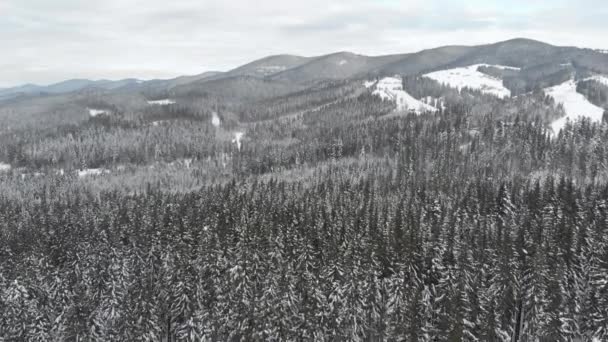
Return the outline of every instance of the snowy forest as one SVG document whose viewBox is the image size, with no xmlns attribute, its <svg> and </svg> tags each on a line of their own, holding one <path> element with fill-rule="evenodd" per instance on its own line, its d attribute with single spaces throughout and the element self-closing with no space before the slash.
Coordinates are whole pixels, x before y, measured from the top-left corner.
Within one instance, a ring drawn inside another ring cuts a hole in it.
<svg viewBox="0 0 608 342">
<path fill-rule="evenodd" d="M 608 114 L 600 121 L 583 118 L 569 122 L 558 132 L 550 124 L 566 115 L 566 109 L 538 85 L 541 69 L 533 69 L 524 77 L 512 70 L 480 66 L 480 71 L 502 75 L 514 84 L 513 96 L 499 97 L 471 88 L 458 89 L 419 75 L 403 75 L 402 87 L 412 97 L 438 110 L 421 112 L 399 109 L 393 101 L 376 96 L 363 78 L 288 84 L 247 76 L 187 84 L 166 90 L 152 87 L 114 92 L 88 89 L 66 95 L 25 96 L 0 103 L 0 317 L 0 341 L 505 341 L 532 342 L 565 341 L 608 341 Z M 605 84 L 583 79 L 574 90 L 597 106 L 607 108 Z M 544 88 L 564 82 L 564 69 L 543 74 Z M 145 99 L 176 99 L 162 105 L 148 104 Z"/>
</svg>

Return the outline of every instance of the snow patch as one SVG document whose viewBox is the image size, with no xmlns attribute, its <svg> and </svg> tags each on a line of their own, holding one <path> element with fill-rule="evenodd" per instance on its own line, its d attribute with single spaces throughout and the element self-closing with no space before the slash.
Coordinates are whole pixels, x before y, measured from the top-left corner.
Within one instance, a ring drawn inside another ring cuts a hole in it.
<svg viewBox="0 0 608 342">
<path fill-rule="evenodd" d="M 34 178 L 39 178 L 45 176 L 45 174 L 40 172 L 35 172 L 33 173 L 22 173 L 20 176 L 22 181 L 23 180 Z"/>
<path fill-rule="evenodd" d="M 0 162 L 0 172 L 6 172 L 10 170 L 11 169 L 11 165 Z"/>
<path fill-rule="evenodd" d="M 99 169 L 88 169 L 78 170 L 78 177 L 81 178 L 89 176 L 97 176 L 105 174 L 110 173 L 110 171 L 106 169 L 101 169 L 97 168 Z"/>
<path fill-rule="evenodd" d="M 342 66 L 347 64 L 349 62 L 345 60 L 340 60 L 338 63 L 338 65 Z"/>
<path fill-rule="evenodd" d="M 261 66 L 256 69 L 257 72 L 262 74 L 264 75 L 268 75 L 284 71 L 287 69 L 285 66 Z"/>
<path fill-rule="evenodd" d="M 377 82 L 376 87 L 372 94 L 378 96 L 383 99 L 392 101 L 396 103 L 398 111 L 411 111 L 419 114 L 425 112 L 434 112 L 438 110 L 434 107 L 416 99 L 406 92 L 404 91 L 401 77 L 396 76 L 394 77 L 386 77 Z"/>
<path fill-rule="evenodd" d="M 555 102 L 563 104 L 566 116 L 555 121 L 551 125 L 554 134 L 557 134 L 566 124 L 569 120 L 573 121 L 579 118 L 584 117 L 591 119 L 593 121 L 601 121 L 604 111 L 603 109 L 592 104 L 581 94 L 576 91 L 576 83 L 573 79 L 559 85 L 545 89 L 546 94 L 554 98 Z"/>
<path fill-rule="evenodd" d="M 460 91 L 464 88 L 469 88 L 479 90 L 484 93 L 494 95 L 501 98 L 511 97 L 511 92 L 503 84 L 502 80 L 483 73 L 477 70 L 480 66 L 493 67 L 501 69 L 515 70 L 519 70 L 518 68 L 499 65 L 477 64 L 471 66 L 437 71 L 423 75 L 423 76 L 434 80 L 440 83 L 456 88 Z"/>
<path fill-rule="evenodd" d="M 155 127 L 161 126 L 164 125 L 168 125 L 170 122 L 170 120 L 157 120 L 159 121 L 155 121 L 151 122 L 151 125 Z"/>
<path fill-rule="evenodd" d="M 604 54 L 608 54 L 608 49 L 604 50 L 602 49 L 598 50 L 595 50 L 598 52 Z"/>
<path fill-rule="evenodd" d="M 87 108 L 88 112 L 89 110 L 89 114 L 91 117 L 95 117 L 101 115 L 108 115 L 109 113 L 109 111 L 101 109 Z"/>
<path fill-rule="evenodd" d="M 445 100 L 443 97 L 439 98 L 435 98 L 431 96 L 427 96 L 421 99 L 422 102 L 427 104 L 436 108 L 441 108 L 442 110 L 446 110 Z"/>
<path fill-rule="evenodd" d="M 516 67 L 501 65 L 486 64 L 482 63 L 483 64 L 477 64 L 472 66 L 481 67 L 491 67 L 504 70 L 510 70 L 519 71 L 522 69 L 518 67 Z"/>
<path fill-rule="evenodd" d="M 608 77 L 606 76 L 600 75 L 597 75 L 590 77 L 584 80 L 591 80 L 596 81 L 605 85 L 608 86 Z"/>
<path fill-rule="evenodd" d="M 244 132 L 237 132 L 234 134 L 234 138 L 231 142 L 236 144 L 239 151 L 241 150 L 242 142 L 242 137 L 244 136 Z"/>
<path fill-rule="evenodd" d="M 212 115 L 212 119 L 211 121 L 213 126 L 218 127 L 221 125 L 221 121 L 217 113 L 215 112 L 213 112 Z"/>
<path fill-rule="evenodd" d="M 174 104 L 176 103 L 176 101 L 171 99 L 163 99 L 159 100 L 150 100 L 146 102 L 150 105 L 157 105 L 164 106 Z"/>
<path fill-rule="evenodd" d="M 376 84 L 378 82 L 376 81 L 365 81 L 363 84 L 365 87 L 369 89 L 370 88 Z"/>
<path fill-rule="evenodd" d="M 185 158 L 187 159 L 182 159 L 176 160 L 172 162 L 168 163 L 168 166 L 183 166 L 189 170 L 193 162 L 193 159 L 191 158 Z"/>
</svg>

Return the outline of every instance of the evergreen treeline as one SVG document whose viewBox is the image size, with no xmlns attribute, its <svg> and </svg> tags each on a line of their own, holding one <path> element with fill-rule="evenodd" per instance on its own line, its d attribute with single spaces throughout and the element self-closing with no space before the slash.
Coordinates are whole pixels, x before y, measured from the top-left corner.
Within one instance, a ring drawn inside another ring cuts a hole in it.
<svg viewBox="0 0 608 342">
<path fill-rule="evenodd" d="M 598 106 L 603 108 L 608 109 L 608 86 L 595 80 L 584 80 L 577 83 L 577 92 L 582 94 L 592 103 Z"/>
<path fill-rule="evenodd" d="M 0 200 L 2 245 L 0 256 L 0 335 L 6 341 L 96 340 L 105 341 L 159 340 L 168 334 L 173 340 L 246 341 L 324 340 L 397 341 L 587 341 L 608 339 L 608 187 L 581 187 L 566 179 L 529 182 L 496 183 L 489 180 L 461 182 L 445 192 L 432 177 L 426 182 L 406 173 L 381 168 L 355 180 L 344 170 L 330 170 L 311 183 L 270 181 L 212 186 L 191 194 L 171 195 L 153 191 L 126 197 L 113 192 L 99 196 L 54 193 L 52 189 L 40 193 L 38 201 L 22 204 Z"/>
</svg>

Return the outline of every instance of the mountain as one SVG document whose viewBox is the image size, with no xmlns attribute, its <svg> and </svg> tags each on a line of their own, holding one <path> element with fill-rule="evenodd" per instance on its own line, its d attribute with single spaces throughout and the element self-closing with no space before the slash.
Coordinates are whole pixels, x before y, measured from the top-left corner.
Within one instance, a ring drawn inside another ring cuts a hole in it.
<svg viewBox="0 0 608 342">
<path fill-rule="evenodd" d="M 57 94 L 68 93 L 81 90 L 88 88 L 96 88 L 108 90 L 112 90 L 129 86 L 137 85 L 142 83 L 142 81 L 135 79 L 127 79 L 115 81 L 105 80 L 98 80 L 96 81 L 84 79 L 71 79 L 73 80 L 68 80 L 46 86 L 42 86 L 31 84 L 10 88 L 0 90 L 0 99 L 14 97 L 21 95 L 52 94 Z"/>
<path fill-rule="evenodd" d="M 433 49 L 425 50 L 415 53 L 406 55 L 400 59 L 380 66 L 370 71 L 371 73 L 379 75 L 391 75 L 395 74 L 408 75 L 431 71 L 453 63 L 468 53 L 474 48 L 462 46 L 448 46 Z"/>
<path fill-rule="evenodd" d="M 219 76 L 223 74 L 223 72 L 215 71 L 209 71 L 201 74 L 196 75 L 192 76 L 181 76 L 167 81 L 170 87 L 173 87 L 181 85 L 195 82 L 210 78 L 214 78 Z"/>
<path fill-rule="evenodd" d="M 250 76 L 234 76 L 232 77 L 222 78 L 210 80 L 206 79 L 199 81 L 178 86 L 170 90 L 170 97 L 195 99 L 196 98 L 208 98 L 223 99 L 229 101 L 237 102 L 259 100 L 267 98 L 279 96 L 295 91 L 304 89 L 297 84 L 270 79 Z"/>
<path fill-rule="evenodd" d="M 3 100 L 12 98 L 20 95 L 34 93 L 39 86 L 32 84 L 27 84 L 21 86 L 10 88 L 6 88 L 0 89 L 0 100 Z"/>
<path fill-rule="evenodd" d="M 568 63 L 575 63 L 580 67 L 608 73 L 608 55 L 595 50 L 572 47 L 560 47 L 529 39 L 518 38 L 498 43 L 474 46 L 445 46 L 413 53 L 382 56 L 368 56 L 347 52 L 341 52 L 315 57 L 304 57 L 288 55 L 272 56 L 238 67 L 219 77 L 247 76 L 262 77 L 291 82 L 302 83 L 326 79 L 343 79 L 355 77 L 405 75 L 415 75 L 438 70 L 477 64 L 492 64 L 516 66 L 523 68 L 531 68 L 543 65 L 558 65 Z"/>
<path fill-rule="evenodd" d="M 314 58 L 307 63 L 291 69 L 283 71 L 272 76 L 275 79 L 299 83 L 303 83 L 321 79 L 344 79 L 356 76 L 396 60 L 403 58 L 404 55 L 397 55 L 373 57 L 361 55 L 349 52 L 339 52 L 336 53 Z"/>
<path fill-rule="evenodd" d="M 310 62 L 313 58 L 291 55 L 288 55 L 278 55 L 266 57 L 241 66 L 227 72 L 222 77 L 244 76 L 265 77 L 270 76 L 288 70 L 295 68 Z"/>
<path fill-rule="evenodd" d="M 143 82 L 135 79 L 112 81 L 103 80 L 97 81 L 77 79 L 62 82 L 48 86 L 39 86 L 30 84 L 14 88 L 0 90 L 0 100 L 21 95 L 67 93 L 87 88 L 97 88 L 106 90 L 127 89 L 155 94 L 166 93 L 172 89 L 191 85 L 190 90 L 198 91 L 202 83 L 238 77 L 251 77 L 272 80 L 285 83 L 305 84 L 323 80 L 341 80 L 351 78 L 364 78 L 399 75 L 419 75 L 435 71 L 478 64 L 507 65 L 524 69 L 519 76 L 510 75 L 511 79 L 505 81 L 522 91 L 536 85 L 546 85 L 545 78 L 561 80 L 565 76 L 561 66 L 568 64 L 578 71 L 603 73 L 608 74 L 608 54 L 596 50 L 573 47 L 561 47 L 529 39 L 518 38 L 502 42 L 475 46 L 445 46 L 413 53 L 379 56 L 367 56 L 350 52 L 341 52 L 315 57 L 307 57 L 285 54 L 266 57 L 246 64 L 226 72 L 207 72 L 192 76 L 183 76 L 168 80 L 155 80 Z M 236 83 L 250 85 L 251 81 Z"/>
</svg>

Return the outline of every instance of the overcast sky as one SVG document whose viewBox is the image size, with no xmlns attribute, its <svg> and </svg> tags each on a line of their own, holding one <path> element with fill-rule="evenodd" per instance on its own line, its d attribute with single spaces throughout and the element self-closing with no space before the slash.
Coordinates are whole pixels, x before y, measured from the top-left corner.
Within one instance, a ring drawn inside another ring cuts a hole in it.
<svg viewBox="0 0 608 342">
<path fill-rule="evenodd" d="M 0 87 L 28 83 L 47 84 L 71 78 L 114 79 L 133 77 L 145 79 L 166 78 L 212 70 L 226 70 L 258 58 L 273 54 L 288 53 L 310 56 L 339 51 L 349 51 L 372 55 L 409 52 L 450 44 L 480 44 L 520 37 L 532 38 L 555 44 L 608 49 L 608 5 L 605 0 L 508 0 L 477 0 L 471 1 L 431 0 L 233 0 L 0 0 L 0 41 L 3 45 L 0 60 Z"/>
</svg>

